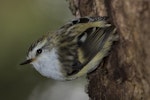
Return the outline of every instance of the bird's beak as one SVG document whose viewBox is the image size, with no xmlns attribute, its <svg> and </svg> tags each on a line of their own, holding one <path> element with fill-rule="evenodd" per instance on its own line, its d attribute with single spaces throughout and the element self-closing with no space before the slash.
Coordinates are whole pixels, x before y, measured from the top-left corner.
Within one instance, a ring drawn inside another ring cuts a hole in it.
<svg viewBox="0 0 150 100">
<path fill-rule="evenodd" d="M 21 65 L 30 64 L 33 60 L 34 59 L 29 59 L 25 61 L 21 63 L 19 64 Z"/>
</svg>

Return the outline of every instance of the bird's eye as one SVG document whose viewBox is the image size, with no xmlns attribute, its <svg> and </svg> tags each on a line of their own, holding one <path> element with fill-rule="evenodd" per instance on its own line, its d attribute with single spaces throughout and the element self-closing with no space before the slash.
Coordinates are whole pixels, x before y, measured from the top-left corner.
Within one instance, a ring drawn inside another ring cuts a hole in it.
<svg viewBox="0 0 150 100">
<path fill-rule="evenodd" d="M 42 49 L 39 49 L 36 51 L 36 55 L 38 55 L 42 53 Z"/>
</svg>

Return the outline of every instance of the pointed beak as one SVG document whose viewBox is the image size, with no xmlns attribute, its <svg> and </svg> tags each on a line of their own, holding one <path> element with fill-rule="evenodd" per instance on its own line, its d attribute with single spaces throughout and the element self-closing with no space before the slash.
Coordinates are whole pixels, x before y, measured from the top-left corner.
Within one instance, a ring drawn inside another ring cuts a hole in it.
<svg viewBox="0 0 150 100">
<path fill-rule="evenodd" d="M 33 60 L 34 59 L 29 59 L 25 61 L 21 63 L 19 64 L 21 65 L 30 64 Z"/>
</svg>

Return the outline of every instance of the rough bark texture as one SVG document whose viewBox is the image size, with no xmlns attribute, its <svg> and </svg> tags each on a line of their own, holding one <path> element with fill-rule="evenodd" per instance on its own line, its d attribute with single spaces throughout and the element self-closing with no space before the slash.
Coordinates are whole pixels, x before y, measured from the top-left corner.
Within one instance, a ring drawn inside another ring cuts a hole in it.
<svg viewBox="0 0 150 100">
<path fill-rule="evenodd" d="M 89 80 L 88 92 L 89 96 L 92 100 L 150 100 L 150 30 L 150 1 L 148 0 L 69 0 L 70 8 L 73 14 L 74 15 L 78 17 L 83 16 L 94 16 L 98 15 L 102 16 L 107 15 L 111 18 L 111 21 L 117 28 L 118 33 L 120 37 L 119 41 L 115 43 L 109 56 L 104 59 L 104 61 L 98 69 L 92 73 L 91 72 L 88 76 Z"/>
</svg>

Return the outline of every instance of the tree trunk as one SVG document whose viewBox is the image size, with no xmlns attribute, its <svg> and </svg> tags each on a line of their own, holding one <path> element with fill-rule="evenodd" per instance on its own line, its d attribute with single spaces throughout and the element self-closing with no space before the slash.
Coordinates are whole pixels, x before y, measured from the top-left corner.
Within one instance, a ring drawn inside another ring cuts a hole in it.
<svg viewBox="0 0 150 100">
<path fill-rule="evenodd" d="M 119 34 L 119 41 L 115 43 L 114 44 L 111 51 L 109 56 L 104 59 L 103 63 L 101 63 L 97 70 L 96 70 L 88 75 L 89 80 L 88 91 L 89 97 L 93 100 L 150 100 L 150 30 L 149 32 L 150 24 L 150 1 L 148 0 L 69 0 L 70 8 L 72 12 L 76 17 L 89 16 L 98 16 L 96 15 L 104 16 L 108 15 L 110 18 L 112 23 L 116 26 L 118 34 Z"/>
</svg>

